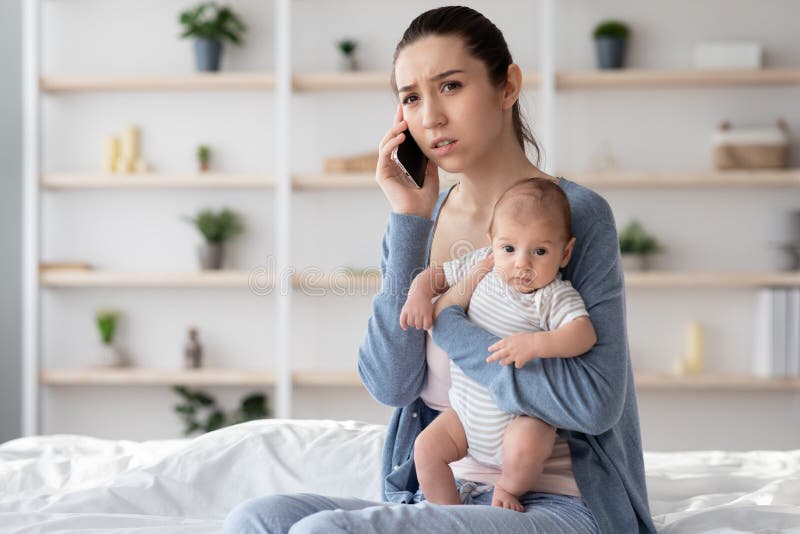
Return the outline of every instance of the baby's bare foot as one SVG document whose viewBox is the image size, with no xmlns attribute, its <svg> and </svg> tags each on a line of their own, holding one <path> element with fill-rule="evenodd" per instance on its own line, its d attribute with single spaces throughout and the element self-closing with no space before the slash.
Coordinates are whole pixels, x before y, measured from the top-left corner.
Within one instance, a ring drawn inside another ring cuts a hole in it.
<svg viewBox="0 0 800 534">
<path fill-rule="evenodd" d="M 519 501 L 517 497 L 495 484 L 491 505 L 494 506 L 514 510 L 520 512 L 524 512 L 524 508 Z"/>
</svg>

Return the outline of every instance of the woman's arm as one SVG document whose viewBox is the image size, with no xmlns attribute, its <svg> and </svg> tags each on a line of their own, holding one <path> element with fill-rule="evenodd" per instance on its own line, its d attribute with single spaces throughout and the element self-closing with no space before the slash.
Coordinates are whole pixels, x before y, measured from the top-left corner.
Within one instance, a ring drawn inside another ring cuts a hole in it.
<svg viewBox="0 0 800 534">
<path fill-rule="evenodd" d="M 441 311 L 434 324 L 433 339 L 468 376 L 486 387 L 499 407 L 508 412 L 537 417 L 559 428 L 595 435 L 605 432 L 617 422 L 622 412 L 629 360 L 625 319 L 624 282 L 619 256 L 617 231 L 612 222 L 596 222 L 581 240 L 580 254 L 573 254 L 574 267 L 571 282 L 583 298 L 592 320 L 598 341 L 590 351 L 576 358 L 535 359 L 520 369 L 486 362 L 489 347 L 500 339 L 469 321 L 461 306 L 451 305 Z"/>
<path fill-rule="evenodd" d="M 365 336 L 359 348 L 358 370 L 363 383 L 372 396 L 381 403 L 396 407 L 406 406 L 418 397 L 424 383 L 426 368 L 425 331 L 414 329 L 402 330 L 399 319 L 411 281 L 423 269 L 429 236 L 433 223 L 429 218 L 395 213 L 391 213 L 383 240 L 381 265 L 382 287 L 373 300 L 373 313 L 369 320 Z"/>
<path fill-rule="evenodd" d="M 590 320 L 586 315 L 575 319 L 552 331 L 530 332 L 521 332 L 502 339 L 488 348 L 492 353 L 485 361 L 490 362 L 498 362 L 502 365 L 508 365 L 514 363 L 518 369 L 535 358 L 563 358 L 576 357 L 588 352 L 597 341 L 596 334 Z"/>
<path fill-rule="evenodd" d="M 402 105 L 398 103 L 393 126 L 379 143 L 376 180 L 393 208 L 383 240 L 381 263 L 382 287 L 373 300 L 373 313 L 369 320 L 365 337 L 359 348 L 358 370 L 363 383 L 372 396 L 381 403 L 396 407 L 406 406 L 418 397 L 424 383 L 426 369 L 425 332 L 417 329 L 404 330 L 400 327 L 399 318 L 411 281 L 423 268 L 433 221 L 432 216 L 439 197 L 439 183 L 438 168 L 432 160 L 428 162 L 422 189 L 406 186 L 400 170 L 391 158 L 391 153 L 404 139 L 407 126 L 402 113 Z"/>
</svg>

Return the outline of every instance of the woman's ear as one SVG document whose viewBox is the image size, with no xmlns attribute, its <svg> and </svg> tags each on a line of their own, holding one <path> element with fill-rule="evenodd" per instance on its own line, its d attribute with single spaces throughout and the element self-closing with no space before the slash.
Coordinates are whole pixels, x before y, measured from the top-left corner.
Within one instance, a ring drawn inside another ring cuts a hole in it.
<svg viewBox="0 0 800 534">
<path fill-rule="evenodd" d="M 522 86 L 522 73 L 520 68 L 517 64 L 513 63 L 508 66 L 507 80 L 504 88 L 502 110 L 511 109 L 518 99 Z"/>
<path fill-rule="evenodd" d="M 572 237 L 565 247 L 564 253 L 560 267 L 563 268 L 567 266 L 571 258 L 572 251 L 573 251 L 576 240 L 576 238 Z"/>
</svg>

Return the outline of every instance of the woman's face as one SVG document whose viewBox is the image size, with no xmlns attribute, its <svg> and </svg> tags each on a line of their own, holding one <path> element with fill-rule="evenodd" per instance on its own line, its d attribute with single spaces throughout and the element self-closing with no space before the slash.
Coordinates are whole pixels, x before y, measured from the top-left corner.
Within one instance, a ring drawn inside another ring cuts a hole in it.
<svg viewBox="0 0 800 534">
<path fill-rule="evenodd" d="M 430 36 L 418 40 L 401 51 L 395 65 L 395 76 L 404 118 L 414 139 L 426 155 L 440 167 L 451 173 L 461 172 L 480 160 L 500 137 L 503 126 L 503 89 L 491 86 L 484 63 L 469 54 L 461 38 L 452 36 Z"/>
</svg>

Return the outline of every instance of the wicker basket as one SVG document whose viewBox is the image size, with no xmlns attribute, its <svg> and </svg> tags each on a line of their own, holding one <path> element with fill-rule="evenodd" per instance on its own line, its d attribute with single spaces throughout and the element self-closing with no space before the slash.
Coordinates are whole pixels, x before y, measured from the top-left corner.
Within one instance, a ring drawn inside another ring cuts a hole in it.
<svg viewBox="0 0 800 534">
<path fill-rule="evenodd" d="M 788 128 L 784 120 L 779 120 L 774 128 L 745 128 L 733 129 L 727 121 L 722 123 L 719 130 L 714 137 L 714 159 L 715 167 L 720 170 L 745 169 L 776 169 L 788 167 L 789 157 L 789 149 Z"/>
</svg>

